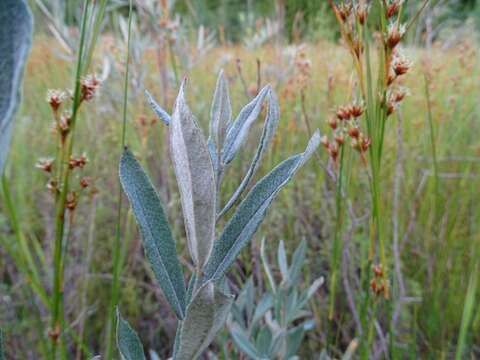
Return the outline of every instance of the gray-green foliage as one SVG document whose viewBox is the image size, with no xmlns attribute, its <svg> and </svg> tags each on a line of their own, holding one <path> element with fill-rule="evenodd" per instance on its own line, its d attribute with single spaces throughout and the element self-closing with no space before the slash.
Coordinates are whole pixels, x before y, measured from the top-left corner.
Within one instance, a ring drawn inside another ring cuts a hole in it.
<svg viewBox="0 0 480 360">
<path fill-rule="evenodd" d="M 117 309 L 117 345 L 121 356 L 123 360 L 140 360 L 145 359 L 143 348 L 139 338 L 135 331 L 131 328 L 129 324 L 122 318 L 119 311 Z"/>
<path fill-rule="evenodd" d="M 4 330 L 0 329 L 0 360 L 4 360 L 5 356 L 4 351 L 4 346 L 3 331 Z"/>
<path fill-rule="evenodd" d="M 20 98 L 20 87 L 23 75 L 24 65 L 30 49 L 32 33 L 32 17 L 26 1 L 22 0 L 1 0 L 0 3 L 0 174 L 2 173 L 8 152 L 13 126 L 13 121 Z"/>
<path fill-rule="evenodd" d="M 256 296 L 253 280 L 249 279 L 232 307 L 232 317 L 229 321 L 229 327 L 230 333 L 238 350 L 253 359 L 297 359 L 297 353 L 306 332 L 314 327 L 315 323 L 307 307 L 308 301 L 323 283 L 323 278 L 318 278 L 305 290 L 300 290 L 299 283 L 299 277 L 301 269 L 305 262 L 306 242 L 302 241 L 293 254 L 291 263 L 288 264 L 283 241 L 279 244 L 277 260 L 281 275 L 281 281 L 278 285 L 273 278 L 271 269 L 264 252 L 264 239 L 261 248 L 263 266 L 269 280 L 270 290 Z"/>
<path fill-rule="evenodd" d="M 227 83 L 221 71 L 213 99 L 208 141 L 204 136 L 185 100 L 185 80 L 183 81 L 171 116 L 146 92 L 147 99 L 155 112 L 169 127 L 171 156 L 179 188 L 188 246 L 195 270 L 186 289 L 180 264 L 175 251 L 175 245 L 161 201 L 146 174 L 131 152 L 126 148 L 120 162 L 120 180 L 130 202 L 142 235 L 145 251 L 161 288 L 179 320 L 173 353 L 174 360 L 188 360 L 198 358 L 214 339 L 217 333 L 223 326 L 233 303 L 233 296 L 226 293 L 219 284 L 241 250 L 253 236 L 266 214 L 267 210 L 278 193 L 312 154 L 319 144 L 320 136 L 316 131 L 304 152 L 293 156 L 283 162 L 255 184 L 243 199 L 217 239 L 215 233 L 217 222 L 240 198 L 252 180 L 264 152 L 273 137 L 279 118 L 278 100 L 270 86 L 265 87 L 254 99 L 241 110 L 235 121 L 231 121 L 231 107 Z M 249 169 L 240 186 L 222 208 L 219 196 L 224 172 L 242 146 L 251 127 L 267 101 L 266 119 L 260 142 Z M 119 344 L 136 344 L 132 330 L 118 334 Z M 123 341 L 122 336 L 133 337 Z"/>
</svg>

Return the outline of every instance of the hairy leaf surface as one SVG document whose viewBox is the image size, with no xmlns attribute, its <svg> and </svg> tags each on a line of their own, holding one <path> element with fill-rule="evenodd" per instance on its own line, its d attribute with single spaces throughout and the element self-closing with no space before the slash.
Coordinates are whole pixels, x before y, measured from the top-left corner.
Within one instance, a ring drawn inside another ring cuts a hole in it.
<svg viewBox="0 0 480 360">
<path fill-rule="evenodd" d="M 219 239 L 215 242 L 211 257 L 205 268 L 204 275 L 205 281 L 212 279 L 217 279 L 222 276 L 233 262 L 243 247 L 251 238 L 265 217 L 268 208 L 280 190 L 284 187 L 297 171 L 313 153 L 318 146 L 320 139 L 320 133 L 317 131 L 310 140 L 305 152 L 291 157 L 281 163 L 255 185 L 247 195 L 225 227 L 223 232 Z"/>
<path fill-rule="evenodd" d="M 201 268 L 209 258 L 213 244 L 216 213 L 216 189 L 214 172 L 212 162 L 206 141 L 201 130 L 186 103 L 184 94 L 185 82 L 183 80 L 175 105 L 171 121 L 170 138 L 170 150 L 178 185 L 180 192 L 188 245 L 194 263 Z"/>
<path fill-rule="evenodd" d="M 210 132 L 210 137 L 213 141 L 217 149 L 221 149 L 227 129 L 231 121 L 232 110 L 227 82 L 224 75 L 223 70 L 221 70 L 218 76 L 211 109 Z"/>
<path fill-rule="evenodd" d="M 176 254 L 175 244 L 160 199 L 148 177 L 138 162 L 127 148 L 123 154 L 120 163 L 120 179 L 124 190 L 131 204 L 136 219 L 142 234 L 145 252 L 155 275 L 168 301 L 179 319 L 184 318 L 186 290 L 181 267 Z"/>
<path fill-rule="evenodd" d="M 145 358 L 143 347 L 139 338 L 137 334 L 125 320 L 121 317 L 120 313 L 117 308 L 117 346 L 119 350 L 121 356 L 123 360 L 144 360 Z"/>
<path fill-rule="evenodd" d="M 277 128 L 279 117 L 279 107 L 278 100 L 273 90 L 268 92 L 268 110 L 259 144 L 253 159 L 247 172 L 241 183 L 222 210 L 218 216 L 221 216 L 232 207 L 239 198 L 249 184 L 256 172 L 259 166 L 264 153 L 271 141 Z"/>
<path fill-rule="evenodd" d="M 211 281 L 202 286 L 194 296 L 190 304 L 188 305 L 185 318 L 181 325 L 178 350 L 175 356 L 175 360 L 193 360 L 198 358 L 214 339 L 217 333 L 225 323 L 226 318 L 230 311 L 234 298 L 224 294 L 215 287 Z"/>
<path fill-rule="evenodd" d="M 0 3 L 0 176 L 3 170 L 10 145 L 14 117 L 20 100 L 20 90 L 24 66 L 31 46 L 32 30 L 33 26 L 32 21 L 32 17 L 26 1 L 22 0 L 1 0 Z"/>
<path fill-rule="evenodd" d="M 228 130 L 225 141 L 222 154 L 222 161 L 225 165 L 231 162 L 245 140 L 249 130 L 254 121 L 256 120 L 262 109 L 262 105 L 265 98 L 270 90 L 270 86 L 266 85 L 253 100 L 242 109 L 236 119 Z"/>
<path fill-rule="evenodd" d="M 152 109 L 159 118 L 162 121 L 167 125 L 169 125 L 171 121 L 171 116 L 156 102 L 151 94 L 146 90 L 145 89 L 145 94 L 147 98 L 147 100 Z"/>
</svg>

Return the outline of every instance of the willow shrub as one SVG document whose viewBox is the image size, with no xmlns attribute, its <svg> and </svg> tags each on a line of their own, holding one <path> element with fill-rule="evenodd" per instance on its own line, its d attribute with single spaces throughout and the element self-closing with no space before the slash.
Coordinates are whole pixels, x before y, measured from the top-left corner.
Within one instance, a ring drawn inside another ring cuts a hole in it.
<svg viewBox="0 0 480 360">
<path fill-rule="evenodd" d="M 129 149 L 125 149 L 120 162 L 120 180 L 129 200 L 142 235 L 145 253 L 163 293 L 179 321 L 172 358 L 176 360 L 189 360 L 197 358 L 211 344 L 219 330 L 223 327 L 234 300 L 233 296 L 225 291 L 225 274 L 243 248 L 252 237 L 266 215 L 267 210 L 278 193 L 315 151 L 320 141 L 320 135 L 318 131 L 313 135 L 304 152 L 293 156 L 282 162 L 252 187 L 246 196 L 242 196 L 251 183 L 264 153 L 274 135 L 279 119 L 279 109 L 277 97 L 270 86 L 264 87 L 253 100 L 244 107 L 233 122 L 227 83 L 221 71 L 218 78 L 212 104 L 208 141 L 204 136 L 185 100 L 185 80 L 182 82 L 172 115 L 163 110 L 147 92 L 147 97 L 154 110 L 169 128 L 170 152 L 180 193 L 188 247 L 195 269 L 186 286 L 182 267 L 177 257 L 175 244 L 161 200 L 144 170 Z M 237 189 L 223 206 L 219 195 L 225 170 L 245 143 L 249 130 L 268 102 L 262 135 L 250 167 Z M 143 347 L 134 330 L 118 314 L 117 341 L 120 353 L 125 360 L 144 359 Z M 219 238 L 215 237 L 217 221 L 235 206 L 235 211 L 223 229 Z"/>
</svg>

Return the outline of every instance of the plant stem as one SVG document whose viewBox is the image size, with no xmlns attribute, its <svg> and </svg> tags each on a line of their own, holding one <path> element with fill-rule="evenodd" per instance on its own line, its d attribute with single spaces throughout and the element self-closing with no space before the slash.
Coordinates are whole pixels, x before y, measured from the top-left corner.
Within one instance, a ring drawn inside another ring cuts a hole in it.
<svg viewBox="0 0 480 360">
<path fill-rule="evenodd" d="M 338 277 L 338 272 L 342 246 L 342 239 L 341 235 L 343 222 L 342 191 L 342 189 L 345 146 L 340 147 L 340 158 L 339 171 L 337 179 L 335 200 L 336 206 L 336 220 L 335 235 L 332 252 L 331 272 L 332 270 L 331 279 L 330 300 L 329 319 L 332 320 L 334 313 L 337 283 Z"/>
<path fill-rule="evenodd" d="M 109 309 L 108 318 L 107 341 L 106 354 L 105 359 L 111 360 L 113 356 L 113 345 L 115 336 L 116 322 L 115 310 L 118 304 L 120 291 L 119 284 L 120 275 L 123 259 L 121 248 L 126 247 L 126 241 L 121 245 L 121 225 L 123 205 L 122 188 L 120 182 L 118 184 L 118 203 L 116 227 L 116 233 L 113 250 L 113 261 L 111 299 Z M 129 71 L 130 48 L 132 17 L 132 0 L 129 0 L 129 7 L 128 33 L 127 42 L 126 69 L 125 75 L 123 99 L 123 114 L 120 155 L 125 147 L 126 137 L 127 107 L 128 99 Z"/>
<path fill-rule="evenodd" d="M 76 119 L 80 103 L 80 80 L 82 72 L 82 62 L 85 39 L 86 27 L 90 2 L 86 1 L 84 5 L 82 20 L 81 34 L 76 67 L 75 83 L 75 87 L 73 99 L 73 108 L 71 120 L 70 131 L 66 154 L 66 164 L 62 164 L 62 168 L 60 176 L 61 180 L 61 192 L 56 205 L 55 239 L 53 257 L 54 272 L 52 301 L 51 308 L 51 321 L 50 325 L 52 350 L 51 353 L 51 358 L 56 359 L 57 346 L 62 337 L 63 311 L 61 312 L 63 299 L 63 247 L 65 220 L 65 205 L 69 187 L 70 169 L 68 165 L 68 161 L 72 152 Z"/>
</svg>

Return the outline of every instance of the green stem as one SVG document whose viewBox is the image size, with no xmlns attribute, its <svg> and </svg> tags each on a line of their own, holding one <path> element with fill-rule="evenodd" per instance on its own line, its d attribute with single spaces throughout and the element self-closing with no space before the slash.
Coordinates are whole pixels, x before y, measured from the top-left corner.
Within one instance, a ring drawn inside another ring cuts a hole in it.
<svg viewBox="0 0 480 360">
<path fill-rule="evenodd" d="M 80 82 L 82 66 L 82 62 L 89 5 L 90 4 L 87 0 L 84 5 L 82 20 L 81 34 L 76 68 L 75 83 L 75 88 L 73 100 L 73 108 L 71 120 L 70 131 L 67 147 L 66 156 L 66 164 L 62 164 L 62 169 L 60 173 L 61 183 L 61 192 L 56 205 L 55 241 L 54 245 L 53 258 L 54 272 L 52 301 L 50 330 L 53 332 L 59 332 L 60 338 L 51 335 L 51 342 L 52 348 L 51 355 L 52 359 L 56 359 L 58 340 L 61 341 L 63 317 L 62 305 L 63 297 L 63 247 L 65 220 L 65 208 L 66 200 L 69 188 L 70 170 L 68 164 L 68 160 L 72 153 L 76 119 L 80 103 Z"/>
<path fill-rule="evenodd" d="M 113 348 L 115 336 L 116 322 L 115 310 L 119 301 L 120 291 L 119 282 L 122 265 L 123 253 L 125 253 L 126 241 L 121 245 L 121 226 L 123 202 L 121 183 L 118 183 L 118 203 L 116 227 L 116 234 L 113 249 L 113 261 L 111 299 L 109 307 L 106 352 L 105 359 L 111 360 L 113 356 Z M 126 137 L 127 107 L 128 99 L 129 70 L 130 52 L 131 29 L 132 21 L 132 0 L 129 0 L 129 7 L 128 33 L 127 44 L 126 69 L 124 85 L 123 110 L 123 117 L 121 139 L 121 144 L 120 155 L 125 147 Z"/>
<path fill-rule="evenodd" d="M 333 318 L 335 305 L 336 291 L 338 279 L 338 271 L 340 260 L 342 245 L 342 240 L 341 236 L 343 221 L 342 192 L 344 160 L 344 146 L 342 146 L 340 152 L 340 157 L 339 172 L 337 180 L 335 203 L 336 201 L 336 220 L 335 235 L 332 252 L 332 260 L 331 267 L 332 271 L 331 278 L 330 300 L 329 319 L 332 320 Z"/>
</svg>

